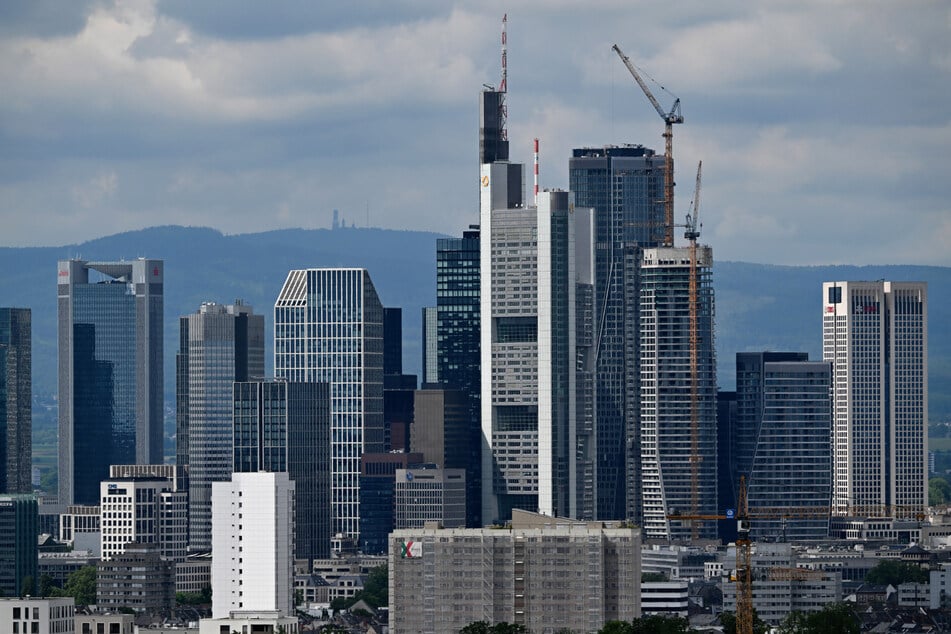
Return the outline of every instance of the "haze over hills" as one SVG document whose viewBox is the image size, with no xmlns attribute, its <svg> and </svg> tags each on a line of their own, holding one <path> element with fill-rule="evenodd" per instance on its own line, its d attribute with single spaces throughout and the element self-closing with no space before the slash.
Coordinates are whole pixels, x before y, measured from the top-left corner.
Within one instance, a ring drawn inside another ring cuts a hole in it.
<svg viewBox="0 0 951 634">
<path fill-rule="evenodd" d="M 230 303 L 240 297 L 265 316 L 270 343 L 274 301 L 290 269 L 316 267 L 367 267 L 384 305 L 403 308 L 404 372 L 420 374 L 421 360 L 420 308 L 435 303 L 435 243 L 440 233 L 359 228 L 275 231 L 252 234 L 226 235 L 209 228 L 163 226 L 104 237 L 77 245 L 56 247 L 0 248 L 0 305 L 30 307 L 33 312 L 33 366 L 35 398 L 52 399 L 56 392 L 56 262 L 60 259 L 112 260 L 148 257 L 165 259 L 165 376 L 166 410 L 174 409 L 174 360 L 178 345 L 178 317 L 195 311 L 203 301 Z M 722 389 L 733 389 L 736 351 L 775 350 L 808 351 L 811 359 L 821 359 L 821 282 L 831 280 L 887 279 L 925 281 L 929 284 L 930 413 L 932 421 L 951 419 L 951 330 L 945 326 L 951 319 L 951 268 L 901 265 L 796 267 L 717 261 L 715 269 L 718 375 Z M 274 354 L 268 342 L 266 357 L 269 373 Z"/>
</svg>

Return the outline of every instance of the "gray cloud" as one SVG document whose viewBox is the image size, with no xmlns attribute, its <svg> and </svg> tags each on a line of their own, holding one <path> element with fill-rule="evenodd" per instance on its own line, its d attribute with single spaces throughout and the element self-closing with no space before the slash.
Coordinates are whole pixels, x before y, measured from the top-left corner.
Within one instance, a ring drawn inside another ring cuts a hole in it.
<svg viewBox="0 0 951 634">
<path fill-rule="evenodd" d="M 62 244 L 117 231 L 165 223 L 212 226 L 233 233 L 289 227 L 328 227 L 334 207 L 356 223 L 457 233 L 477 218 L 478 90 L 499 80 L 499 29 L 506 2 L 371 2 L 355 8 L 339 3 L 285 2 L 265 7 L 252 3 L 127 0 L 114 3 L 73 4 L 59 16 L 45 3 L 12 3 L 1 8 L 0 69 L 0 222 L 3 245 Z M 678 3 L 678 11 L 615 0 L 588 3 L 539 1 L 522 3 L 509 16 L 509 127 L 514 161 L 531 162 L 531 138 L 541 138 L 542 186 L 567 187 L 567 157 L 573 146 L 634 142 L 662 149 L 662 124 L 610 47 L 617 42 L 638 65 L 682 99 L 686 123 L 675 130 L 678 217 L 687 211 L 696 161 L 704 160 L 703 235 L 721 259 L 787 263 L 894 263 L 951 264 L 951 186 L 948 181 L 951 128 L 951 12 L 939 1 L 919 1 L 914 9 L 889 1 Z"/>
</svg>

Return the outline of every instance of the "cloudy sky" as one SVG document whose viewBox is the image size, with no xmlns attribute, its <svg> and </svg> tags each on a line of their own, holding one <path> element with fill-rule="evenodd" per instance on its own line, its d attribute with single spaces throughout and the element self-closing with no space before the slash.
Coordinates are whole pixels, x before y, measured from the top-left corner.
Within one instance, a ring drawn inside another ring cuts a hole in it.
<svg viewBox="0 0 951 634">
<path fill-rule="evenodd" d="M 370 0 L 358 2 L 179 0 L 4 0 L 0 5 L 0 246 L 61 245 L 132 229 L 164 224 L 210 226 L 231 234 L 290 227 L 329 228 L 335 208 L 349 224 L 457 233 L 478 218 L 478 94 L 483 84 L 498 84 L 501 16 L 508 13 L 509 129 L 513 160 L 531 164 L 532 138 L 541 139 L 541 186 L 567 188 L 567 158 L 572 147 L 639 142 L 662 151 L 662 122 L 611 49 L 614 43 L 672 94 L 653 88 L 665 108 L 679 96 L 686 122 L 675 128 L 678 222 L 688 208 L 697 161 L 703 159 L 702 240 L 713 245 L 717 259 L 787 264 L 854 263 L 951 265 L 951 5 L 945 0 L 691 0 L 669 3 L 622 0 L 544 0 L 457 2 L 442 0 Z"/>
</svg>

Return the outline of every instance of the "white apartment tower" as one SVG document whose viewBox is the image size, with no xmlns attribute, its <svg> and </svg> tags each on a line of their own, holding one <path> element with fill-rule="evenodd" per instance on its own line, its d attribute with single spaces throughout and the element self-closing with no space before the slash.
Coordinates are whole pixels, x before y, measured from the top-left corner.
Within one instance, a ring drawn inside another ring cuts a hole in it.
<svg viewBox="0 0 951 634">
<path fill-rule="evenodd" d="M 213 619 L 225 619 L 240 613 L 277 613 L 282 616 L 293 616 L 294 527 L 295 486 L 286 472 L 233 473 L 230 482 L 213 482 L 212 487 L 212 567 L 211 571 Z"/>
<path fill-rule="evenodd" d="M 331 449 L 331 507 L 333 532 L 357 537 L 359 533 L 359 493 L 360 459 L 362 454 L 383 452 L 384 446 L 383 406 L 383 306 L 366 269 L 335 268 L 290 271 L 274 307 L 274 367 L 276 376 L 294 382 L 325 382 L 330 384 L 331 436 L 326 439 Z"/>
<path fill-rule="evenodd" d="M 714 336 L 714 295 L 712 283 L 713 250 L 707 246 L 698 246 L 696 251 L 696 320 L 697 370 L 696 403 L 692 402 L 690 279 L 692 272 L 690 247 L 663 247 L 644 249 L 641 265 L 640 302 L 640 385 L 641 418 L 640 444 L 644 537 L 667 539 L 692 539 L 695 530 L 689 522 L 667 519 L 669 513 L 713 515 L 719 513 L 717 502 L 717 461 L 716 380 Z M 716 538 L 716 522 L 706 521 L 695 532 L 698 538 Z"/>
<path fill-rule="evenodd" d="M 927 285 L 922 282 L 893 282 L 881 280 L 830 282 L 823 283 L 823 359 L 832 363 L 833 407 L 833 505 L 835 514 L 906 518 L 923 512 L 927 504 L 928 481 L 927 456 L 928 386 Z"/>
<path fill-rule="evenodd" d="M 590 517 L 593 512 L 593 432 L 590 419 L 591 409 L 578 402 L 591 392 L 583 378 L 588 367 L 590 342 L 577 338 L 579 312 L 583 318 L 592 296 L 591 209 L 575 210 L 570 192 L 548 191 L 539 193 L 536 206 L 522 206 L 522 165 L 497 162 L 481 165 L 481 369 L 483 453 L 482 461 L 483 523 L 506 522 L 515 508 L 561 517 Z"/>
</svg>

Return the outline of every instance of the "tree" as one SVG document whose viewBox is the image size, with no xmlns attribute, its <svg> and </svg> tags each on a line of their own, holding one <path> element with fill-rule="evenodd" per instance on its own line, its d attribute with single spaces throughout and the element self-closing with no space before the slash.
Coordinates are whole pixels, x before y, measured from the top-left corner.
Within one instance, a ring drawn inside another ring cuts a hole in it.
<svg viewBox="0 0 951 634">
<path fill-rule="evenodd" d="M 927 583 L 929 579 L 928 573 L 912 563 L 885 559 L 881 561 L 866 574 L 865 582 L 869 584 L 897 586 L 902 583 L 908 582 Z"/>
<path fill-rule="evenodd" d="M 460 630 L 460 634 L 526 634 L 529 632 L 524 625 L 502 622 L 491 625 L 485 621 L 477 621 L 466 626 Z"/>
<path fill-rule="evenodd" d="M 941 477 L 933 477 L 929 479 L 929 505 L 934 506 L 943 505 L 951 502 L 951 486 L 945 478 Z"/>
<path fill-rule="evenodd" d="M 43 597 L 47 597 L 58 596 L 55 591 L 62 591 L 55 583 L 52 577 L 48 574 L 45 573 L 40 576 L 39 585 L 39 595 Z"/>
<path fill-rule="evenodd" d="M 20 592 L 20 596 L 32 596 L 36 595 L 36 587 L 35 578 L 31 575 L 27 575 L 22 578 Z"/>
<path fill-rule="evenodd" d="M 332 610 L 337 611 L 346 610 L 362 599 L 368 604 L 375 608 L 383 607 L 388 605 L 388 567 L 384 564 L 371 570 L 364 585 L 363 589 L 357 592 L 352 597 L 334 599 L 331 603 Z"/>
<path fill-rule="evenodd" d="M 689 622 L 686 618 L 675 616 L 649 615 L 633 620 L 632 625 L 631 634 L 686 634 L 691 632 Z"/>
<path fill-rule="evenodd" d="M 96 581 L 97 571 L 95 566 L 85 566 L 70 574 L 63 590 L 63 596 L 70 596 L 74 598 L 76 605 L 80 606 L 92 604 L 96 603 Z"/>
<path fill-rule="evenodd" d="M 736 616 L 732 613 L 728 612 L 722 612 L 719 617 L 720 621 L 724 628 L 724 634 L 737 634 Z M 753 632 L 756 634 L 763 634 L 768 631 L 768 625 L 760 619 L 754 608 L 753 615 Z"/>
<path fill-rule="evenodd" d="M 598 631 L 598 634 L 633 634 L 633 624 L 628 622 L 622 621 L 615 620 L 606 622 L 604 626 Z"/>
<path fill-rule="evenodd" d="M 860 630 L 859 622 L 850 605 L 843 603 L 834 603 L 827 606 L 821 611 L 809 614 L 797 612 L 790 613 L 783 621 L 779 628 L 780 634 L 859 634 Z"/>
</svg>

